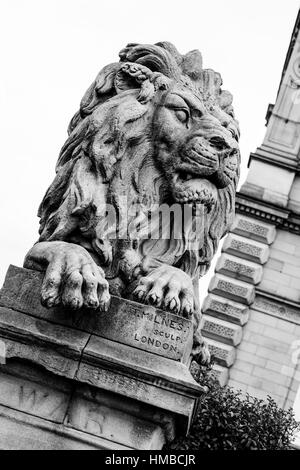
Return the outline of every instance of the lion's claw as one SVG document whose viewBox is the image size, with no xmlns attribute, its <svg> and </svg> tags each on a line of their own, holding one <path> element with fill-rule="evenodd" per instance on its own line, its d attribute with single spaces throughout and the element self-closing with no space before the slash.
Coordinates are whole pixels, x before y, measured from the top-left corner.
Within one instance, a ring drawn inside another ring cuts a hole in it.
<svg viewBox="0 0 300 470">
<path fill-rule="evenodd" d="M 139 283 L 133 292 L 133 296 L 137 301 L 150 304 L 158 308 L 162 308 L 165 310 L 188 317 L 194 312 L 194 298 L 192 282 L 190 277 L 180 269 L 165 265 L 163 265 L 153 270 L 146 276 L 140 278 Z"/>
</svg>

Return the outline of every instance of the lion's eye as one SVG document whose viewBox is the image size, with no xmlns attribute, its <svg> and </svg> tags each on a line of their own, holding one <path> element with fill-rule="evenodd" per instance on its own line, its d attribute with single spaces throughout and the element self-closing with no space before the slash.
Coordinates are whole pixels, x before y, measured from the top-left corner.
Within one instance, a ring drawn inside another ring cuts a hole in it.
<svg viewBox="0 0 300 470">
<path fill-rule="evenodd" d="M 189 113 L 187 109 L 177 108 L 179 109 L 174 109 L 175 114 L 177 118 L 180 122 L 185 123 L 188 121 L 189 117 Z"/>
</svg>

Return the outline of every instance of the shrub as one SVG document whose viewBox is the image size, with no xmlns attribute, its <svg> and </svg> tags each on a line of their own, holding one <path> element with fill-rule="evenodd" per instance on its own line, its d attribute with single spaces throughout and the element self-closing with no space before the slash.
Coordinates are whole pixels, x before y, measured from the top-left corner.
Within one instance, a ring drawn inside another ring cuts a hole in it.
<svg viewBox="0 0 300 470">
<path fill-rule="evenodd" d="M 169 445 L 167 449 L 182 450 L 286 450 L 291 448 L 291 441 L 296 430 L 300 430 L 299 426 L 295 420 L 292 408 L 286 411 L 280 408 L 270 396 L 265 401 L 247 395 L 243 396 L 241 391 L 227 387 L 221 387 L 210 371 L 199 370 L 193 374 L 198 382 L 208 387 L 208 393 L 201 399 L 198 412 L 189 434 L 186 438 L 178 438 Z"/>
</svg>

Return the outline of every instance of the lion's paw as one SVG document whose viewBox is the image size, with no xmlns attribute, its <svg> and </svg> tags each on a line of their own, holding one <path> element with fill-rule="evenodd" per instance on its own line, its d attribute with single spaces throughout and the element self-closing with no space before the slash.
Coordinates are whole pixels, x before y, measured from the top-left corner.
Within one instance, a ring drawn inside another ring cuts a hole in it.
<svg viewBox="0 0 300 470">
<path fill-rule="evenodd" d="M 186 317 L 190 317 L 193 313 L 194 309 L 194 296 L 192 280 L 187 274 L 180 269 L 165 265 L 162 265 L 152 271 L 146 276 L 140 278 L 138 284 L 133 293 L 134 298 L 141 303 L 146 303 L 162 309 L 170 311 L 176 314 L 180 314 Z"/>
<path fill-rule="evenodd" d="M 34 246 L 27 256 L 25 266 L 30 267 L 30 263 L 39 261 L 43 258 L 48 260 L 48 265 L 42 285 L 41 294 L 41 301 L 44 306 L 48 308 L 59 305 L 76 310 L 84 306 L 91 309 L 99 309 L 107 312 L 110 303 L 109 286 L 102 269 L 97 265 L 89 253 L 81 246 L 69 243 L 61 242 L 42 242 Z"/>
</svg>

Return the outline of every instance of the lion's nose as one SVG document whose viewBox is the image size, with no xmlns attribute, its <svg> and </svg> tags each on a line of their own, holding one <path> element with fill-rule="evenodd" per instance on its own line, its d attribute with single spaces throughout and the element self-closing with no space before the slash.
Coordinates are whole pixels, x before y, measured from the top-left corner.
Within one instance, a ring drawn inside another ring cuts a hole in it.
<svg viewBox="0 0 300 470">
<path fill-rule="evenodd" d="M 226 140 L 223 136 L 217 135 L 215 135 L 207 139 L 211 145 L 219 151 L 224 151 L 229 149 L 230 147 L 229 143 Z"/>
</svg>

